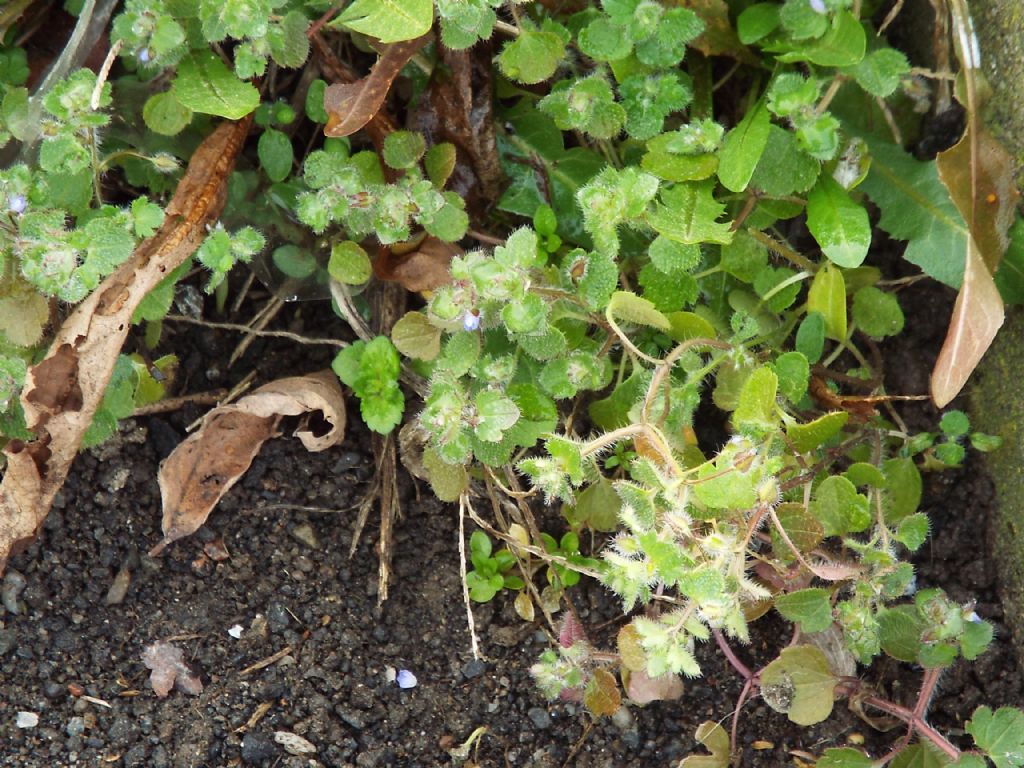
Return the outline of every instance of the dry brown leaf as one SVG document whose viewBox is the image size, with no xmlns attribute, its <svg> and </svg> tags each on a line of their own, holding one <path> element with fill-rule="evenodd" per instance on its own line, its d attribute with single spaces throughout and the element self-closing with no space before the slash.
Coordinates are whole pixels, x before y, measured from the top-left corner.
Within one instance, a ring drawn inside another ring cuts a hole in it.
<svg viewBox="0 0 1024 768">
<path fill-rule="evenodd" d="M 441 52 L 443 66 L 436 66 L 427 88 L 410 115 L 408 127 L 423 134 L 431 145 L 449 141 L 456 149 L 456 162 L 446 186 L 465 200 L 472 220 L 479 221 L 500 196 L 503 178 L 497 147 L 493 110 L 492 53 L 488 43 L 480 43 L 471 50 L 455 51 L 445 48 Z"/>
<path fill-rule="evenodd" d="M 368 76 L 356 82 L 331 84 L 325 91 L 324 106 L 328 116 L 325 134 L 331 137 L 342 137 L 350 135 L 367 125 L 381 109 L 392 83 L 405 65 L 427 41 L 426 35 L 414 40 L 399 42 L 383 47 L 380 57 Z"/>
<path fill-rule="evenodd" d="M 1005 315 L 1003 302 L 992 276 L 973 242 L 973 238 L 968 238 L 968 252 L 963 281 L 955 303 L 949 329 L 931 376 L 931 395 L 938 408 L 945 407 L 959 393 L 989 347 L 1003 322 Z"/>
<path fill-rule="evenodd" d="M 630 672 L 625 694 L 635 703 L 642 705 L 657 701 L 668 701 L 680 698 L 684 692 L 684 685 L 680 675 L 668 673 L 652 679 L 644 670 Z"/>
<path fill-rule="evenodd" d="M 151 670 L 150 684 L 157 696 L 163 698 L 169 694 L 172 688 L 176 687 L 183 692 L 192 695 L 200 695 L 203 690 L 202 682 L 185 661 L 183 651 L 171 643 L 157 641 L 146 647 L 142 654 L 142 660 L 145 666 Z"/>
<path fill-rule="evenodd" d="M 415 250 L 399 255 L 395 253 L 395 249 L 382 249 L 373 263 L 374 273 L 379 279 L 399 282 L 407 291 L 418 292 L 434 290 L 451 282 L 450 265 L 453 258 L 464 253 L 457 245 L 445 242 L 433 236 L 426 236 Z"/>
<path fill-rule="evenodd" d="M 705 31 L 689 45 L 707 56 L 728 56 L 744 64 L 758 65 L 758 59 L 749 48 L 742 44 L 729 17 L 729 7 L 724 0 L 680 0 L 680 6 L 694 11 L 704 23 Z"/>
<path fill-rule="evenodd" d="M 8 467 L 0 488 L 0 573 L 5 567 L 9 554 L 33 540 L 64 480 L 107 387 L 115 362 L 131 326 L 132 313 L 146 294 L 196 250 L 206 234 L 207 226 L 218 219 L 226 196 L 226 182 L 249 129 L 250 119 L 221 125 L 198 147 L 166 210 L 164 221 L 157 233 L 139 245 L 132 257 L 112 274 L 70 314 L 56 334 L 46 357 L 28 371 L 22 397 L 27 426 L 35 435 L 33 442 L 12 441 L 4 448 Z"/>
<path fill-rule="evenodd" d="M 980 254 L 991 272 L 995 272 L 1009 244 L 1008 230 L 1014 221 L 1019 194 L 1014 183 L 1013 173 L 1016 164 L 1007 151 L 978 121 L 967 129 L 959 143 L 935 157 L 939 176 L 971 231 Z M 972 174 L 972 146 L 977 153 Z M 977 133 L 977 143 L 973 143 L 973 133 Z"/>
<path fill-rule="evenodd" d="M 233 404 L 218 407 L 205 416 L 201 427 L 178 446 L 160 465 L 158 476 L 163 506 L 163 538 L 149 553 L 155 557 L 169 544 L 193 533 L 202 526 L 220 499 L 242 477 L 266 440 L 274 436 L 280 417 L 320 413 L 331 429 L 319 435 L 307 429 L 295 432 L 308 451 L 322 451 L 342 441 L 345 430 L 345 410 L 342 390 L 334 372 L 327 371 L 307 376 L 286 378 L 269 383 Z"/>
<path fill-rule="evenodd" d="M 957 53 L 961 66 L 958 82 L 958 97 L 966 108 L 968 127 L 959 143 L 936 158 L 939 175 L 969 228 L 964 276 L 944 343 L 931 376 L 932 398 L 938 407 L 943 408 L 959 393 L 991 344 L 1005 317 L 1003 301 L 993 278 L 1009 243 L 1007 231 L 1014 218 L 1018 193 L 1014 186 L 1012 173 L 1015 165 L 1011 156 L 985 129 L 980 119 L 981 97 L 977 75 L 979 65 L 973 26 L 964 0 L 951 0 L 948 6 L 956 33 Z"/>
</svg>

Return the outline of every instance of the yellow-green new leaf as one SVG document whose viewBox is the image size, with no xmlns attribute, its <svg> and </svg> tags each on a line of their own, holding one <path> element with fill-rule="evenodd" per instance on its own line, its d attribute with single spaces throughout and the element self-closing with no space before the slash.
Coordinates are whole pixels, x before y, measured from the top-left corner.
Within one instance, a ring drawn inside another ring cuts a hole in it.
<svg viewBox="0 0 1024 768">
<path fill-rule="evenodd" d="M 615 291 L 609 301 L 606 311 L 610 319 L 617 318 L 630 323 L 652 327 L 664 332 L 670 331 L 672 326 L 666 316 L 655 308 L 654 304 L 648 300 L 626 291 Z"/>
<path fill-rule="evenodd" d="M 817 312 L 823 317 L 825 324 L 825 335 L 834 340 L 841 341 L 845 339 L 847 334 L 847 312 L 845 282 L 842 271 L 831 263 L 825 263 L 815 276 L 808 293 L 807 307 L 808 313 Z"/>
</svg>

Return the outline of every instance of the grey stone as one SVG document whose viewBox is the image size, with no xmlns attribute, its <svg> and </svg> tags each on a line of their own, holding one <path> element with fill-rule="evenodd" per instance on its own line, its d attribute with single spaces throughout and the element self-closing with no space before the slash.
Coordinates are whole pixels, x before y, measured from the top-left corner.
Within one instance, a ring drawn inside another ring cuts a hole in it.
<svg viewBox="0 0 1024 768">
<path fill-rule="evenodd" d="M 546 729 L 550 727 L 552 722 L 551 715 L 546 709 L 539 707 L 533 707 L 528 710 L 527 715 L 530 720 L 537 729 Z"/>
</svg>

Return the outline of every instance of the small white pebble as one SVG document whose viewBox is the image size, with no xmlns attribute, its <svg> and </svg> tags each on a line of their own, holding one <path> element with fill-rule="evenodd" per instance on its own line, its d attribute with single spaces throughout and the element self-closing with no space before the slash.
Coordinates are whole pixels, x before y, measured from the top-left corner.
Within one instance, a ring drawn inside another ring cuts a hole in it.
<svg viewBox="0 0 1024 768">
<path fill-rule="evenodd" d="M 240 624 L 236 624 L 227 630 L 228 634 L 235 639 L 239 639 L 243 633 L 244 629 Z"/>
<path fill-rule="evenodd" d="M 16 728 L 23 729 L 33 728 L 37 726 L 39 722 L 39 717 L 37 713 L 25 711 L 19 711 L 16 716 Z"/>
<path fill-rule="evenodd" d="M 409 670 L 402 669 L 397 672 L 396 681 L 399 687 L 403 689 L 410 689 L 416 687 L 418 682 L 416 676 Z"/>
<path fill-rule="evenodd" d="M 389 666 L 385 668 L 384 675 L 386 683 L 394 683 L 397 678 L 397 670 L 393 667 Z"/>
<path fill-rule="evenodd" d="M 317 750 L 316 746 L 299 735 L 290 732 L 280 731 L 276 731 L 274 735 L 274 740 L 279 744 L 290 754 L 300 756 L 302 755 L 315 754 Z"/>
</svg>

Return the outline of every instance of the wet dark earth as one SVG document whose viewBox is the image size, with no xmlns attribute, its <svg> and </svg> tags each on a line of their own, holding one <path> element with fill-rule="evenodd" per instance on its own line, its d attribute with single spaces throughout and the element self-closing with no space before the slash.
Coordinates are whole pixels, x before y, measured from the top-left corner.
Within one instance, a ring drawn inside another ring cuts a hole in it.
<svg viewBox="0 0 1024 768">
<path fill-rule="evenodd" d="M 623 709 L 616 717 L 595 721 L 577 704 L 545 702 L 530 680 L 529 667 L 551 642 L 543 624 L 524 623 L 505 596 L 473 609 L 484 659 L 473 659 L 459 574 L 458 510 L 438 503 L 401 472 L 403 517 L 396 526 L 390 598 L 378 608 L 377 526 L 373 514 L 351 558 L 357 506 L 374 471 L 368 434 L 351 408 L 349 433 L 342 447 L 313 455 L 288 436 L 270 442 L 199 533 L 173 545 L 158 559 L 145 554 L 161 537 L 157 465 L 201 411 L 188 407 L 179 413 L 130 420 L 115 441 L 80 456 L 36 544 L 10 562 L 0 615 L 0 766 L 132 766 L 188 768 L 223 766 L 440 766 L 461 764 L 449 755 L 481 728 L 487 729 L 466 752 L 464 765 L 615 768 L 672 766 L 697 749 L 693 732 L 704 719 L 728 723 L 742 683 L 713 647 L 700 649 L 703 679 L 690 681 L 681 700 Z M 1006 636 L 985 534 L 993 492 L 987 479 L 970 462 L 964 470 L 926 477 L 925 509 L 933 518 L 932 538 L 917 557 L 919 587 L 942 586 L 958 601 L 977 600 L 977 612 L 997 626 L 997 642 L 976 664 L 957 666 L 943 677 L 931 710 L 933 724 L 964 748 L 963 723 L 977 705 L 1024 704 L 1020 672 Z M 831 719 L 813 728 L 797 728 L 757 698 L 745 705 L 739 727 L 743 766 L 795 766 L 831 746 L 862 744 L 878 757 L 901 733 L 879 734 L 838 701 Z M 175 690 L 161 700 L 150 687 L 141 652 L 157 639 L 175 643 L 204 687 L 198 696 Z M 600 586 L 583 584 L 573 594 L 574 604 L 593 641 L 611 647 L 620 619 L 618 604 Z M 262 378 L 325 367 L 326 353 L 283 361 L 284 348 L 257 344 L 246 358 L 262 370 Z M 927 377 L 930 339 L 910 335 L 888 354 L 899 356 L 903 391 L 923 391 L 913 377 Z M 920 671 L 885 661 L 868 673 L 871 682 L 899 702 L 912 705 Z M 777 653 L 783 627 L 767 617 L 754 625 L 754 643 L 737 651 L 750 666 L 768 663 Z M 175 342 L 195 356 L 229 349 L 236 339 L 204 328 Z M 189 391 L 200 391 L 225 374 L 186 356 L 186 369 L 200 371 Z M 907 416 L 923 429 L 935 415 L 921 407 Z M 417 685 L 402 689 L 395 678 L 402 669 L 412 673 Z M 35 727 L 18 727 L 19 712 L 39 716 Z M 938 295 L 940 315 L 949 298 Z"/>
</svg>

